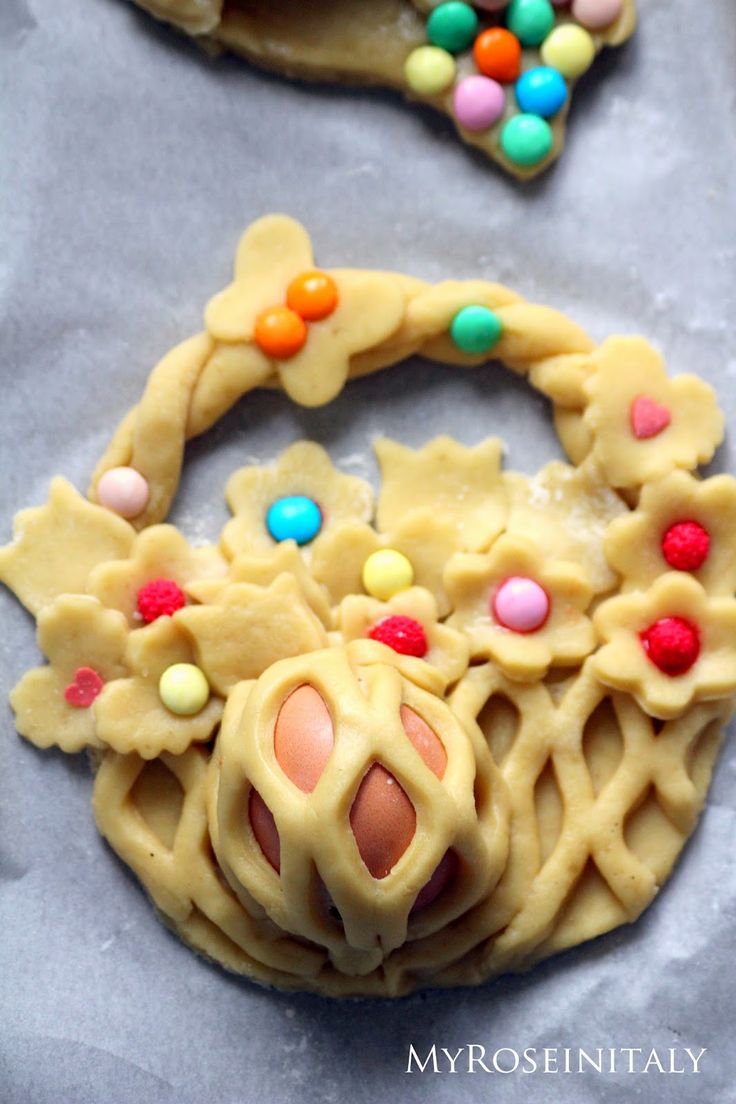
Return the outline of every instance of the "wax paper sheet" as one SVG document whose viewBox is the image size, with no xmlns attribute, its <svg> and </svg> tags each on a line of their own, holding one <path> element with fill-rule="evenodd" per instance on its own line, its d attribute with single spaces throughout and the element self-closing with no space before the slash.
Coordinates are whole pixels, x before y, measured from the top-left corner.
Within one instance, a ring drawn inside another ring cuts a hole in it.
<svg viewBox="0 0 736 1104">
<path fill-rule="evenodd" d="M 227 282 L 237 237 L 248 221 L 271 209 L 289 212 L 308 224 L 322 264 L 387 267 L 434 278 L 480 276 L 502 281 L 573 316 L 600 339 L 612 332 L 642 332 L 665 350 L 671 371 L 696 370 L 716 386 L 734 432 L 734 229 L 736 15 L 733 0 L 641 0 L 641 30 L 627 48 L 604 56 L 579 87 L 565 155 L 555 169 L 523 189 L 459 144 L 448 123 L 389 94 L 292 85 L 232 59 L 213 60 L 120 0 L 3 0 L 0 4 L 0 111 L 2 120 L 0 254 L 2 425 L 0 532 L 8 540 L 14 510 L 44 501 L 49 478 L 60 471 L 82 489 L 117 420 L 138 397 L 149 369 L 170 346 L 199 328 L 204 301 Z M 727 742 L 700 825 L 668 885 L 639 922 L 518 976 L 471 991 L 432 992 L 396 1002 L 340 1002 L 265 991 L 200 960 L 159 924 L 137 883 L 96 834 L 90 808 L 91 777 L 85 760 L 36 750 L 16 736 L 9 707 L 0 705 L 0 1099 L 3 1104 L 184 1104 L 449 1102 L 736 1101 L 733 1027 L 735 758 Z M 226 515 L 221 491 L 228 473 L 251 457 L 268 458 L 298 436 L 315 436 L 349 470 L 373 474 L 369 439 L 382 431 L 414 445 L 443 430 L 469 443 L 496 432 L 508 441 L 509 464 L 530 472 L 558 452 L 545 403 L 497 368 L 469 375 L 418 362 L 354 385 L 322 411 L 300 411 L 275 394 L 250 398 L 191 448 L 174 518 L 191 538 L 213 537 Z M 699 1073 L 496 1072 L 468 1071 L 464 1051 L 453 1075 L 441 1054 L 479 1043 L 505 1067 L 526 1048 L 556 1048 L 561 1071 L 564 1048 L 654 1048 L 692 1071 L 683 1048 L 704 1049 Z M 0 698 L 37 658 L 31 619 L 3 592 Z M 435 1043 L 441 1070 L 406 1073 L 411 1044 L 423 1059 Z M 734 468 L 726 445 L 718 464 Z"/>
</svg>

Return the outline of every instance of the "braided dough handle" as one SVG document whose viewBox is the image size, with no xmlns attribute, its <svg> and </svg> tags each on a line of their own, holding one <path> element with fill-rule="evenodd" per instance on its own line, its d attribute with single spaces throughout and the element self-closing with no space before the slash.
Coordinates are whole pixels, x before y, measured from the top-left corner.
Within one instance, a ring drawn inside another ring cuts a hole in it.
<svg viewBox="0 0 736 1104">
<path fill-rule="evenodd" d="M 306 406 L 321 405 L 338 395 L 347 380 L 393 366 L 414 354 L 461 367 L 477 367 L 489 358 L 460 352 L 448 333 L 453 318 L 464 306 L 481 305 L 493 310 L 502 324 L 502 334 L 492 354 L 561 407 L 579 410 L 585 405 L 583 383 L 592 370 L 590 357 L 596 346 L 580 327 L 553 309 L 528 303 L 501 285 L 480 281 L 446 281 L 435 286 L 395 273 L 331 270 L 341 301 L 334 317 L 311 324 L 304 350 L 290 360 L 270 360 L 256 344 L 253 331 L 256 317 L 269 303 L 263 292 L 271 290 L 271 303 L 283 302 L 287 279 L 311 265 L 311 247 L 304 228 L 286 216 L 272 215 L 253 223 L 239 245 L 234 283 L 211 303 L 207 311 L 208 332 L 192 337 L 169 352 L 152 370 L 139 404 L 125 416 L 93 474 L 89 495 L 96 502 L 96 487 L 103 473 L 118 466 L 132 466 L 148 480 L 150 494 L 146 509 L 131 522 L 138 530 L 166 518 L 178 486 L 186 441 L 205 432 L 243 396 L 257 387 L 282 387 L 296 402 Z"/>
</svg>

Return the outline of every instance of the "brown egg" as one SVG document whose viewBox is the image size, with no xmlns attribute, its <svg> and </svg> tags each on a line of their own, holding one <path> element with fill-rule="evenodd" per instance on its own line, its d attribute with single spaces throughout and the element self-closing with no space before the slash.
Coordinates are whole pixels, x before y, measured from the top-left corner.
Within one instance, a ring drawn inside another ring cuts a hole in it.
<svg viewBox="0 0 736 1104">
<path fill-rule="evenodd" d="M 458 867 L 458 858 L 454 851 L 448 850 L 443 857 L 429 880 L 420 891 L 410 912 L 413 914 L 429 906 L 444 890 L 454 877 Z"/>
<path fill-rule="evenodd" d="M 249 816 L 254 835 L 266 858 L 276 871 L 280 873 L 280 839 L 273 815 L 257 790 L 251 789 L 249 803 Z"/>
<path fill-rule="evenodd" d="M 312 793 L 330 756 L 334 742 L 334 729 L 329 711 L 322 697 L 314 687 L 306 684 L 294 690 L 283 703 L 278 715 L 274 732 L 274 746 L 276 758 L 287 777 L 303 792 Z"/>
<path fill-rule="evenodd" d="M 428 767 L 440 780 L 444 775 L 447 764 L 447 754 L 443 745 L 435 733 L 423 719 L 410 707 L 401 705 L 401 719 L 408 737 Z M 458 865 L 457 854 L 453 851 L 448 849 L 429 880 L 418 894 L 411 911 L 415 913 L 429 906 L 443 891 L 455 875 Z"/>
<path fill-rule="evenodd" d="M 431 771 L 441 780 L 444 775 L 447 763 L 447 754 L 443 745 L 435 733 L 423 719 L 412 709 L 406 705 L 402 705 L 400 709 L 401 719 L 408 738 Z"/>
<path fill-rule="evenodd" d="M 350 822 L 361 857 L 373 877 L 379 879 L 386 877 L 409 845 L 416 829 L 416 814 L 410 799 L 394 776 L 379 763 L 374 763 L 363 778 L 352 806 L 350 814 Z"/>
</svg>

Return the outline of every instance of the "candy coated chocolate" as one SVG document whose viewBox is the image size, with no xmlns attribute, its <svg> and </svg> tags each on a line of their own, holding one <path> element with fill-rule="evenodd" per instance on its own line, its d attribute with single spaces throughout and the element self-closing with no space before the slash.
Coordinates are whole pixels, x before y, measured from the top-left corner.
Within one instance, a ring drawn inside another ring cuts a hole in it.
<svg viewBox="0 0 736 1104">
<path fill-rule="evenodd" d="M 138 471 L 131 467 L 124 466 L 110 469 L 103 474 L 98 481 L 96 492 L 99 504 L 128 520 L 141 514 L 147 505 L 149 497 L 149 486 L 147 481 Z"/>
<path fill-rule="evenodd" d="M 210 695 L 210 687 L 204 674 L 195 664 L 179 663 L 166 668 L 159 681 L 159 694 L 162 702 L 169 711 L 180 716 L 191 716 L 201 711 L 208 702 Z"/>
<path fill-rule="evenodd" d="M 545 118 L 555 115 L 563 106 L 567 98 L 567 87 L 564 79 L 558 71 L 548 66 L 539 66 L 526 71 L 516 83 L 516 96 L 519 106 L 523 112 L 539 115 Z"/>
<path fill-rule="evenodd" d="M 505 104 L 505 96 L 502 86 L 496 81 L 483 75 L 471 75 L 460 81 L 456 87 L 453 101 L 456 118 L 462 126 L 471 131 L 480 131 L 488 129 L 501 117 Z"/>
<path fill-rule="evenodd" d="M 550 613 L 550 600 L 544 588 L 534 580 L 526 577 L 516 576 L 505 580 L 494 594 L 492 601 L 492 612 L 498 622 L 505 628 L 518 633 L 528 633 L 536 631 L 544 625 Z"/>
<path fill-rule="evenodd" d="M 272 504 L 267 513 L 266 522 L 267 528 L 273 539 L 279 542 L 289 539 L 293 540 L 300 546 L 310 542 L 320 530 L 322 525 L 322 516 L 320 508 L 312 499 L 302 495 L 294 495 L 281 498 Z"/>
</svg>

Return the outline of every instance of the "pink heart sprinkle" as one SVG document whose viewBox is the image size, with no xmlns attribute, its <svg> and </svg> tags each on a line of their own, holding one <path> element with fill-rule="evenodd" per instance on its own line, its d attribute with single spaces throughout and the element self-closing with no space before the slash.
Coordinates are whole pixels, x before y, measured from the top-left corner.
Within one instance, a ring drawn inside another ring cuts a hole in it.
<svg viewBox="0 0 736 1104">
<path fill-rule="evenodd" d="M 98 672 L 89 667 L 80 667 L 75 674 L 74 681 L 66 687 L 64 696 L 68 704 L 78 708 L 89 708 L 103 689 L 104 683 Z"/>
<path fill-rule="evenodd" d="M 631 426 L 635 437 L 640 440 L 653 438 L 661 433 L 670 425 L 672 418 L 670 410 L 647 395 L 641 395 L 634 400 L 631 406 L 630 413 Z"/>
</svg>

